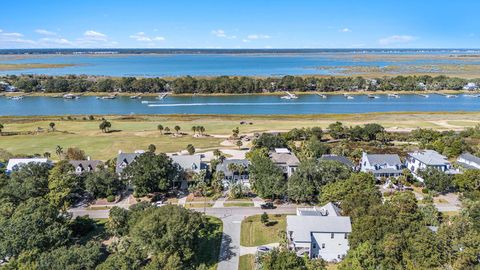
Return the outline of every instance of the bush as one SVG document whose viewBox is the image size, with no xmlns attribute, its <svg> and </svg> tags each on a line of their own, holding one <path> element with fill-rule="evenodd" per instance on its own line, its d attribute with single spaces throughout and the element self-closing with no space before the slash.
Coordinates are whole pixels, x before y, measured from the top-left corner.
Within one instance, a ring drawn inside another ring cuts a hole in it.
<svg viewBox="0 0 480 270">
<path fill-rule="evenodd" d="M 265 225 L 269 222 L 269 218 L 267 213 L 265 211 L 261 216 L 261 222 Z"/>
<path fill-rule="evenodd" d="M 114 202 L 115 200 L 115 196 L 114 195 L 110 195 L 108 196 L 107 197 L 107 202 Z"/>
<path fill-rule="evenodd" d="M 416 181 L 418 182 L 414 182 L 413 185 L 415 187 L 422 187 L 423 185 L 423 183 Z"/>
<path fill-rule="evenodd" d="M 423 188 L 422 191 L 423 194 L 428 194 L 430 192 L 428 188 Z"/>
</svg>

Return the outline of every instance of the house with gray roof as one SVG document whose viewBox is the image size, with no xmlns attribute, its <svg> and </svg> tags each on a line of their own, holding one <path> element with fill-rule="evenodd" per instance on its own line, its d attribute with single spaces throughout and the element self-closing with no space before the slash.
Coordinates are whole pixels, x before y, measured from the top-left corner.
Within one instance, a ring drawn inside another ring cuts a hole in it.
<svg viewBox="0 0 480 270">
<path fill-rule="evenodd" d="M 250 187 L 248 167 L 249 167 L 250 163 L 247 159 L 224 159 L 222 163 L 218 164 L 216 167 L 216 172 L 221 172 L 224 174 L 224 178 L 222 181 L 224 187 L 228 187 L 229 185 L 238 183 L 243 185 L 247 187 Z"/>
<path fill-rule="evenodd" d="M 13 159 L 9 159 L 9 160 L 6 167 L 6 174 L 10 174 L 11 172 L 19 170 L 21 167 L 31 163 L 35 163 L 40 164 L 45 163 L 51 165 L 52 165 L 52 162 L 46 158 L 11 158 Z"/>
<path fill-rule="evenodd" d="M 69 160 L 69 163 L 73 166 L 74 166 L 76 175 L 77 174 L 81 174 L 85 172 L 88 172 L 97 171 L 99 166 L 103 165 L 103 162 L 99 160 Z"/>
<path fill-rule="evenodd" d="M 464 153 L 457 158 L 457 162 L 463 167 L 467 169 L 480 169 L 480 158 L 469 153 Z"/>
<path fill-rule="evenodd" d="M 117 157 L 116 166 L 116 170 L 115 170 L 117 174 L 121 174 L 125 168 L 129 165 L 134 162 L 137 157 L 144 153 L 143 151 L 137 151 L 133 153 L 124 153 L 120 151 Z"/>
<path fill-rule="evenodd" d="M 338 162 L 343 164 L 352 170 L 355 169 L 355 166 L 351 160 L 344 156 L 335 155 L 333 154 L 325 154 L 319 159 L 322 160 L 329 160 Z"/>
<path fill-rule="evenodd" d="M 195 155 L 172 155 L 171 158 L 173 162 L 174 163 L 179 165 L 184 171 L 189 172 L 199 173 L 202 170 L 206 170 L 208 167 L 206 163 L 202 161 L 202 155 L 198 154 L 193 154 Z"/>
<path fill-rule="evenodd" d="M 406 160 L 406 165 L 407 167 L 417 179 L 423 182 L 423 179 L 419 176 L 418 171 L 425 170 L 431 168 L 438 170 L 447 174 L 456 174 L 461 172 L 453 168 L 451 163 L 448 160 L 446 156 L 442 155 L 437 152 L 433 150 L 422 150 L 417 152 L 408 153 L 408 156 Z"/>
<path fill-rule="evenodd" d="M 363 152 L 361 161 L 360 166 L 360 171 L 365 172 L 371 172 L 377 178 L 387 177 L 385 178 L 393 177 L 398 177 L 402 175 L 402 171 L 404 167 L 401 161 L 399 156 L 396 154 L 368 154 Z"/>
<path fill-rule="evenodd" d="M 284 173 L 289 178 L 298 167 L 300 163 L 300 162 L 293 152 L 286 148 L 275 148 L 273 152 L 272 150 L 269 154 L 270 159 L 279 167 L 281 168 Z"/>
<path fill-rule="evenodd" d="M 294 251 L 299 256 L 307 255 L 310 259 L 321 258 L 326 261 L 333 262 L 342 260 L 346 255 L 349 249 L 348 237 L 352 230 L 350 217 L 340 215 L 340 210 L 332 203 L 319 208 L 307 208 L 297 209 L 297 215 L 289 215 L 286 217 L 287 227 L 287 232 L 288 248 Z"/>
</svg>

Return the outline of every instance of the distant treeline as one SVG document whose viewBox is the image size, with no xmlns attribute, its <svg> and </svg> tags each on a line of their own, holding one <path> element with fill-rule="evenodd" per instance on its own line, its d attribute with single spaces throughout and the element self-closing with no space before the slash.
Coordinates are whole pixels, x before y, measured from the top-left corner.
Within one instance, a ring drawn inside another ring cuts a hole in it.
<svg viewBox="0 0 480 270">
<path fill-rule="evenodd" d="M 7 82 L 25 92 L 46 92 L 50 93 L 71 92 L 117 92 L 152 93 L 171 92 L 179 94 L 185 93 L 212 94 L 216 93 L 239 94 L 287 91 L 298 91 L 302 92 L 317 91 L 329 92 L 342 91 L 357 91 L 361 90 L 378 91 L 405 91 L 426 90 L 430 91 L 441 90 L 460 90 L 468 83 L 475 83 L 480 86 L 480 79 L 469 79 L 441 76 L 407 76 L 385 77 L 374 79 L 366 79 L 362 77 L 312 77 L 292 76 L 259 78 L 251 77 L 222 76 L 209 78 L 195 77 L 188 76 L 169 79 L 157 78 L 142 78 L 128 77 L 116 78 L 79 75 L 58 76 L 26 75 L 16 76 L 12 75 L 0 77 L 0 81 Z"/>
</svg>

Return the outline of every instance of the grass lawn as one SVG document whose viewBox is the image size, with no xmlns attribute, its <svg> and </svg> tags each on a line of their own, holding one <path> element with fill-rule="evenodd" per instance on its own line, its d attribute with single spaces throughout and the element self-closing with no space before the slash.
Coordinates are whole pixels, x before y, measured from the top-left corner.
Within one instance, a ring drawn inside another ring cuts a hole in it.
<svg viewBox="0 0 480 270">
<path fill-rule="evenodd" d="M 230 197 L 226 200 L 229 201 L 237 201 L 250 202 L 252 201 L 251 198 L 230 198 Z"/>
<path fill-rule="evenodd" d="M 206 207 L 209 208 L 213 206 L 213 203 L 186 203 L 185 206 L 185 208 L 189 209 L 190 208 L 202 208 Z"/>
<path fill-rule="evenodd" d="M 244 255 L 240 256 L 239 265 L 239 270 L 254 270 L 255 268 L 255 256 L 251 254 L 246 254 L 248 255 Z"/>
<path fill-rule="evenodd" d="M 187 202 L 205 202 L 205 198 L 208 203 L 210 201 L 214 198 L 212 197 L 196 197 L 188 196 L 187 198 Z"/>
<path fill-rule="evenodd" d="M 224 206 L 227 207 L 253 207 L 254 205 L 254 203 L 252 202 L 228 202 L 224 203 Z"/>
<path fill-rule="evenodd" d="M 107 210 L 111 208 L 107 206 L 106 206 L 91 206 L 86 209 L 88 210 Z M 113 205 L 112 206 L 113 208 Z"/>
<path fill-rule="evenodd" d="M 225 138 L 210 136 L 194 138 L 191 133 L 191 127 L 195 125 L 201 125 L 205 127 L 207 134 L 226 136 L 231 134 L 232 129 L 239 127 L 241 134 L 267 131 L 271 130 L 286 131 L 295 128 L 318 126 L 324 128 L 336 121 L 340 121 L 347 125 L 356 125 L 368 123 L 378 123 L 393 131 L 406 131 L 420 127 L 442 130 L 455 129 L 459 130 L 470 126 L 474 123 L 480 121 L 480 112 L 450 112 L 406 113 L 396 112 L 392 113 L 343 114 L 305 115 L 284 115 L 280 116 L 266 115 L 259 116 L 243 115 L 147 115 L 125 116 L 105 116 L 112 124 L 112 128 L 115 132 L 103 133 L 98 129 L 100 116 L 96 116 L 97 120 L 81 120 L 83 116 L 74 116 L 77 120 L 68 120 L 64 117 L 56 116 L 28 117 L 18 117 L 6 116 L 0 117 L 0 121 L 5 127 L 3 132 L 35 132 L 39 126 L 48 131 L 50 122 L 55 122 L 57 132 L 42 132 L 37 134 L 0 136 L 0 147 L 14 154 L 30 154 L 50 152 L 55 160 L 55 149 L 58 144 L 65 149 L 72 147 L 77 147 L 83 150 L 94 159 L 106 160 L 116 156 L 119 150 L 126 152 L 147 148 L 149 144 L 155 144 L 158 152 L 176 152 L 185 149 L 188 144 L 192 144 L 200 151 L 221 148 L 220 144 Z M 171 129 L 176 125 L 181 126 L 181 131 L 188 134 L 178 137 L 167 135 L 161 135 L 157 128 L 158 123 Z M 250 121 L 253 125 L 240 125 L 239 121 Z"/>
<path fill-rule="evenodd" d="M 269 215 L 269 221 L 275 224 L 268 226 L 266 226 L 260 222 L 260 215 L 254 215 L 256 216 L 251 216 L 242 221 L 241 228 L 241 246 L 258 246 L 267 244 L 280 242 L 286 229 L 286 215 Z"/>
<path fill-rule="evenodd" d="M 213 270 L 217 268 L 218 259 L 220 251 L 220 246 L 222 241 L 223 223 L 220 219 L 212 216 L 207 216 L 209 227 L 208 239 L 199 243 L 199 249 L 200 253 L 199 253 L 197 258 L 199 262 L 205 263 L 209 269 Z"/>
<path fill-rule="evenodd" d="M 459 215 L 460 213 L 460 211 L 444 211 L 446 212 L 441 212 L 442 214 L 448 217 L 455 216 Z"/>
</svg>

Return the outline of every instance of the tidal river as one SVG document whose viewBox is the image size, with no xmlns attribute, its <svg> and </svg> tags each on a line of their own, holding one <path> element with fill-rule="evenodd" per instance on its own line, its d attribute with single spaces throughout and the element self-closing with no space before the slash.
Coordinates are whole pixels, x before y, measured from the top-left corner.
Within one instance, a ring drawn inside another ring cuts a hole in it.
<svg viewBox="0 0 480 270">
<path fill-rule="evenodd" d="M 462 94 L 449 97 L 443 95 L 431 94 L 427 97 L 416 95 L 400 95 L 396 97 L 384 95 L 369 96 L 363 95 L 358 95 L 348 99 L 342 95 L 328 95 L 324 97 L 315 94 L 299 95 L 297 99 L 283 99 L 279 96 L 245 95 L 221 96 L 168 96 L 161 100 L 154 97 L 144 97 L 140 99 L 131 99 L 127 97 L 118 97 L 114 99 L 101 99 L 83 96 L 72 100 L 60 98 L 44 97 L 31 97 L 27 96 L 19 100 L 8 99 L 0 96 L 0 116 L 57 115 L 76 115 L 137 114 L 238 114 L 261 115 L 308 114 L 335 114 L 381 112 L 434 112 L 443 111 L 447 112 L 462 111 L 480 111 L 480 97 Z"/>
</svg>

